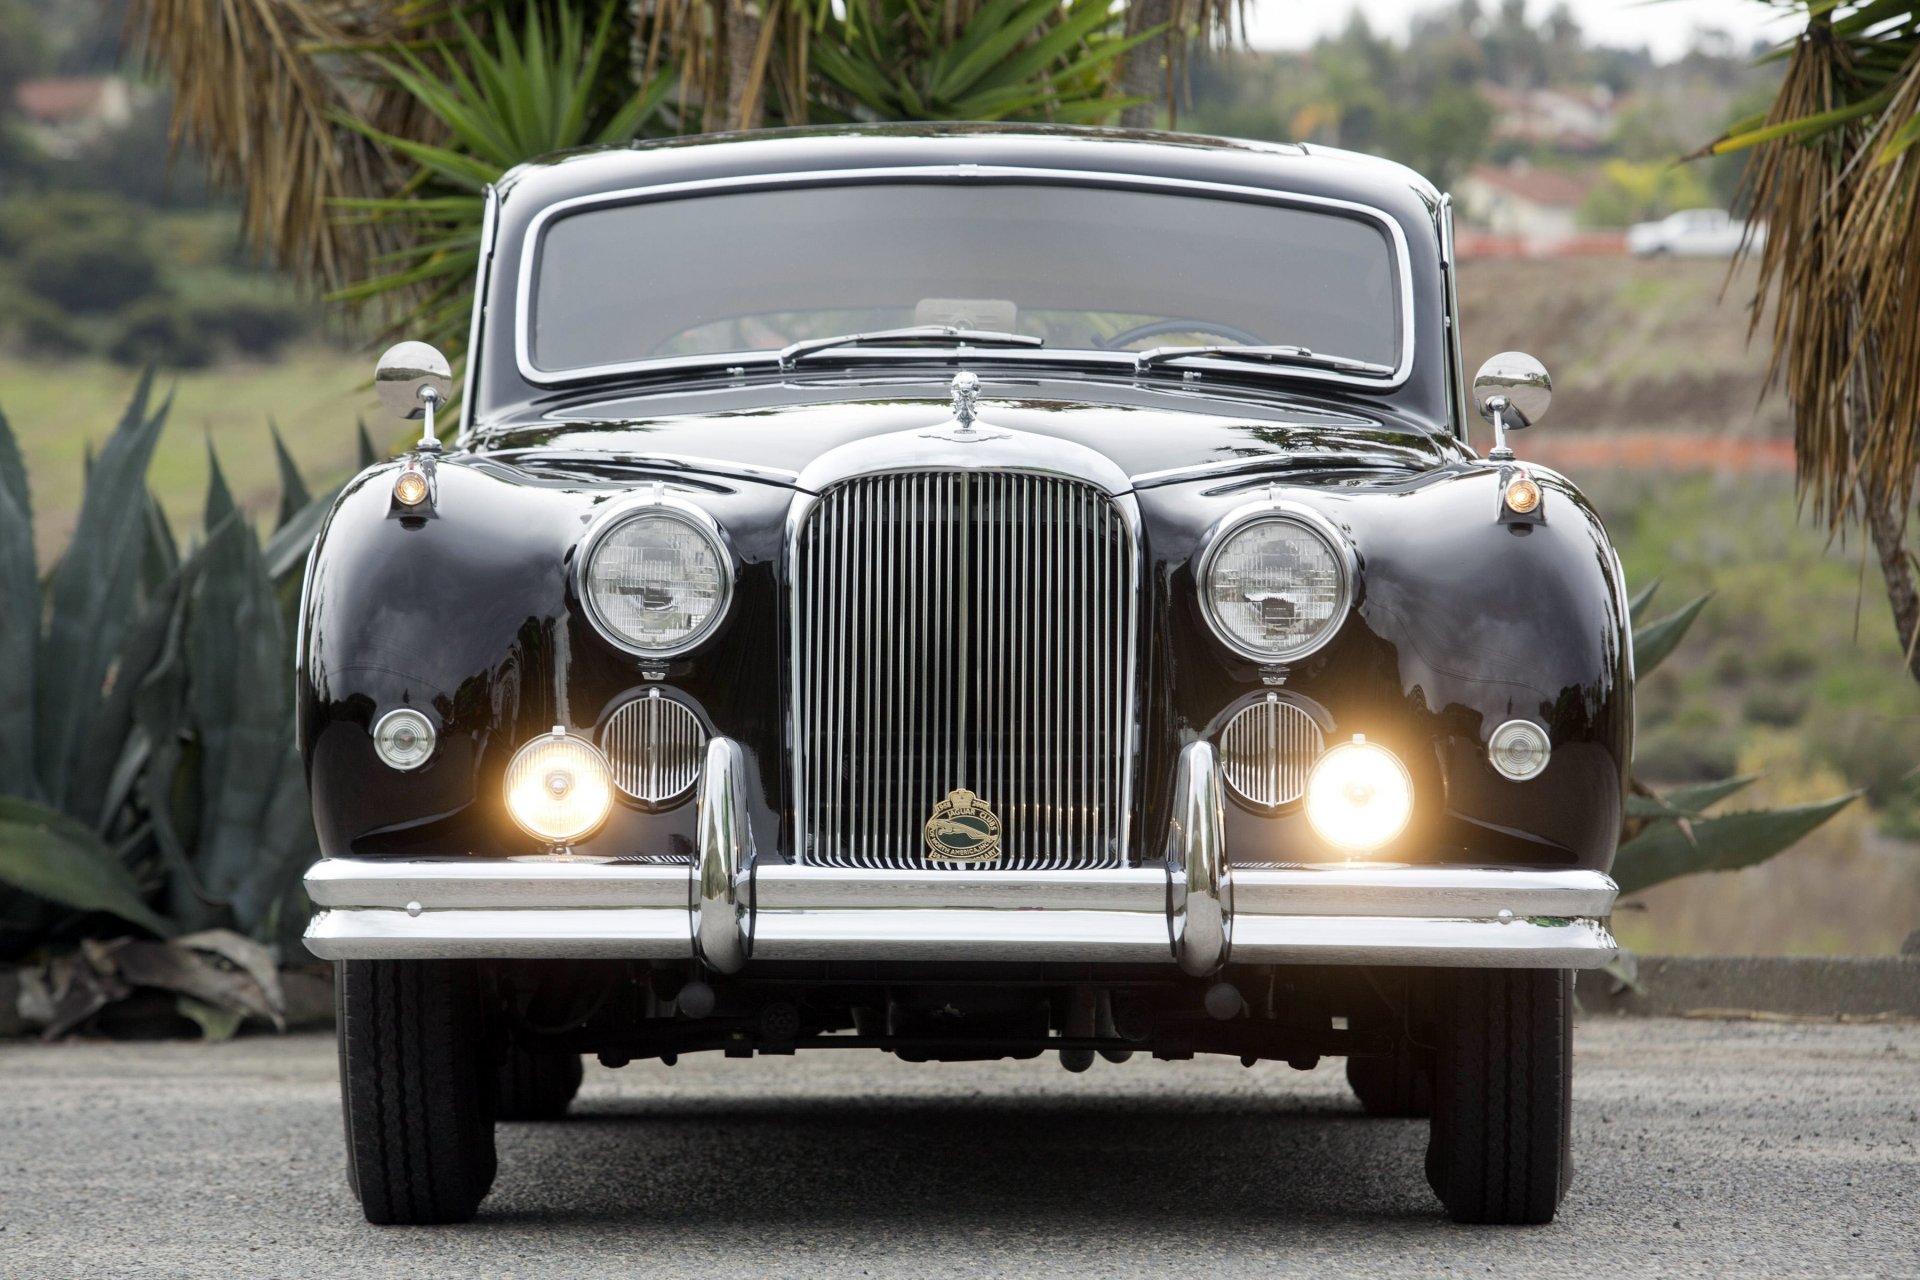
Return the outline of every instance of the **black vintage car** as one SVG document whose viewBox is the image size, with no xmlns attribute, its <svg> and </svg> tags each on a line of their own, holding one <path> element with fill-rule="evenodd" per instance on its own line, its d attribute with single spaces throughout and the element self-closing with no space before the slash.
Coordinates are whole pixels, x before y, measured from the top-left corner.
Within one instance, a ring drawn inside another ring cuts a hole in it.
<svg viewBox="0 0 1920 1280">
<path fill-rule="evenodd" d="M 302 618 L 300 729 L 324 859 L 309 872 L 312 951 L 337 962 L 349 1171 L 369 1220 L 408 1224 L 469 1218 L 493 1179 L 495 1120 L 560 1115 L 590 1053 L 606 1064 L 863 1047 L 919 1063 L 1056 1054 L 1066 1068 L 1207 1053 L 1305 1066 L 1339 1055 L 1368 1114 L 1432 1117 L 1426 1176 L 1454 1219 L 1515 1224 L 1551 1219 L 1569 1178 L 1570 975 L 1606 963 L 1631 720 L 1631 659 L 1619 561 L 1590 505 L 1563 477 L 1516 461 L 1504 437 L 1545 410 L 1547 375 L 1529 356 L 1497 356 L 1470 386 L 1461 369 L 1449 201 L 1405 167 L 1324 149 L 1062 128 L 827 128 L 578 153 L 514 170 L 491 193 L 458 429 L 441 445 L 434 412 L 453 403 L 445 360 L 414 342 L 382 359 L 380 390 L 427 429 L 417 448 L 348 484 L 310 561 Z M 1468 445 L 1470 406 L 1494 423 L 1496 447 L 1483 458 Z"/>
</svg>

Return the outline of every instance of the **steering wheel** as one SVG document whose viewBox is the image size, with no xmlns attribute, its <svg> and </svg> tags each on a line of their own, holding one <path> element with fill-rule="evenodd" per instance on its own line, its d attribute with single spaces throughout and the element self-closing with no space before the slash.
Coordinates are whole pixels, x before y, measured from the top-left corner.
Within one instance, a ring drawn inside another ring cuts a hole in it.
<svg viewBox="0 0 1920 1280">
<path fill-rule="evenodd" d="M 1138 325 L 1096 344 L 1104 349 L 1117 350 L 1146 338 L 1170 334 L 1210 334 L 1225 338 L 1234 343 L 1251 346 L 1264 345 L 1264 339 L 1246 330 L 1219 322 L 1190 319 L 1173 318 Z"/>
</svg>

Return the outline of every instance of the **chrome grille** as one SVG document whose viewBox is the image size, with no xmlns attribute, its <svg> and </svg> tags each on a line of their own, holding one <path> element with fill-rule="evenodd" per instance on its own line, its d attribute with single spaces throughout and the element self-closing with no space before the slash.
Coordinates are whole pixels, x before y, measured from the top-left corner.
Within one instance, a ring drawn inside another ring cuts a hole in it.
<svg viewBox="0 0 1920 1280">
<path fill-rule="evenodd" d="M 1242 798 L 1261 807 L 1276 807 L 1293 803 L 1303 795 L 1309 771 L 1323 750 L 1322 733 L 1317 723 L 1301 708 L 1270 693 L 1264 701 L 1247 706 L 1231 718 L 1221 735 L 1220 750 L 1223 774 L 1229 786 Z"/>
<path fill-rule="evenodd" d="M 1125 863 L 1129 812 L 1136 582 L 1132 536 L 1121 512 L 1103 491 L 1081 481 L 1009 472 L 943 472 L 866 476 L 827 490 L 804 519 L 794 551 L 796 804 L 800 857 L 816 865 L 870 868 L 926 867 L 924 828 L 936 805 L 957 788 L 971 789 L 1001 823 L 998 869 L 1107 868 Z"/>
<path fill-rule="evenodd" d="M 646 696 L 633 699 L 612 712 L 600 734 L 601 746 L 611 765 L 616 786 L 625 794 L 647 803 L 658 804 L 684 796 L 697 782 L 706 743 L 706 732 L 690 708 L 652 688 Z"/>
</svg>

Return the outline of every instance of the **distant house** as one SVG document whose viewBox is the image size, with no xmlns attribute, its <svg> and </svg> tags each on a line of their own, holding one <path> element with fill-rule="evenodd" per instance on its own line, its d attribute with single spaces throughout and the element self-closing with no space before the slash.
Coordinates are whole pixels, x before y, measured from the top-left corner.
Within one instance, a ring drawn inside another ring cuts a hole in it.
<svg viewBox="0 0 1920 1280">
<path fill-rule="evenodd" d="M 1614 131 L 1617 118 L 1616 105 L 1610 90 L 1599 85 L 1578 89 L 1556 88 L 1514 89 L 1485 82 L 1478 91 L 1495 109 L 1490 135 L 1493 141 L 1546 147 L 1572 154 L 1595 154 L 1603 151 Z"/>
<path fill-rule="evenodd" d="M 1521 163 L 1507 166 L 1478 165 L 1456 184 L 1456 195 L 1462 208 L 1463 221 L 1474 227 L 1499 234 L 1525 236 L 1565 236 L 1576 232 L 1578 208 L 1600 180 L 1597 171 L 1566 171 Z"/>
<path fill-rule="evenodd" d="M 29 79 L 20 83 L 14 91 L 14 105 L 25 123 L 27 131 L 43 152 L 59 158 L 70 158 L 131 121 L 135 107 L 135 92 L 125 79 L 115 76 Z"/>
</svg>

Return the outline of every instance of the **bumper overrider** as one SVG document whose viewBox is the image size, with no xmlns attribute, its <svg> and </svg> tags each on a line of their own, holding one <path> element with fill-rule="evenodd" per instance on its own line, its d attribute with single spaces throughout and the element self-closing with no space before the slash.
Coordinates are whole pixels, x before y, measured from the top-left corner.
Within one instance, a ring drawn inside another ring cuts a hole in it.
<svg viewBox="0 0 1920 1280">
<path fill-rule="evenodd" d="M 737 743 L 716 737 L 708 746 L 700 788 L 697 854 L 691 866 L 592 862 L 559 857 L 529 861 L 323 859 L 304 878 L 317 913 L 305 936 L 309 949 L 324 960 L 477 957 L 696 959 L 725 974 L 762 960 L 1169 962 L 1197 976 L 1234 963 L 1585 969 L 1608 964 L 1618 952 L 1607 925 L 1618 887 L 1600 871 L 1348 864 L 1253 868 L 1228 864 L 1223 838 L 1222 789 L 1211 744 L 1190 743 L 1181 756 L 1164 865 L 1101 871 L 881 871 L 755 862 L 743 794 L 745 758 Z"/>
</svg>

